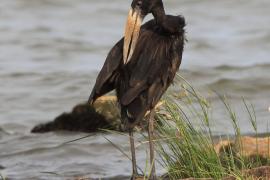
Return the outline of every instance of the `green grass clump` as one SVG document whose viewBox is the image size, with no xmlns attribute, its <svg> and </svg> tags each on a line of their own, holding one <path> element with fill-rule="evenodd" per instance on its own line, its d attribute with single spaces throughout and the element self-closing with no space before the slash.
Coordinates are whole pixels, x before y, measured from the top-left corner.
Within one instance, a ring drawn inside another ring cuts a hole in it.
<svg viewBox="0 0 270 180">
<path fill-rule="evenodd" d="M 265 158 L 257 156 L 253 157 L 243 157 L 241 154 L 241 131 L 239 127 L 236 114 L 231 107 L 225 97 L 218 95 L 222 101 L 232 123 L 234 130 L 234 136 L 235 142 L 240 142 L 231 146 L 226 146 L 218 153 L 215 149 L 215 141 L 219 140 L 217 137 L 213 138 L 212 130 L 210 125 L 211 121 L 211 104 L 196 91 L 186 80 L 183 86 L 182 84 L 182 88 L 185 92 L 186 96 L 180 100 L 176 99 L 175 96 L 168 96 L 165 100 L 165 107 L 164 109 L 166 116 L 159 116 L 159 120 L 162 125 L 157 126 L 159 140 L 156 141 L 157 146 L 157 150 L 162 160 L 161 164 L 167 169 L 169 178 L 174 179 L 187 178 L 191 177 L 198 178 L 204 178 L 221 179 L 229 176 L 238 179 L 243 179 L 243 169 L 246 169 L 268 164 L 268 160 Z M 257 136 L 257 122 L 254 107 L 243 100 L 244 105 L 250 118 L 250 121 Z M 238 151 L 236 151 L 236 144 Z"/>
</svg>

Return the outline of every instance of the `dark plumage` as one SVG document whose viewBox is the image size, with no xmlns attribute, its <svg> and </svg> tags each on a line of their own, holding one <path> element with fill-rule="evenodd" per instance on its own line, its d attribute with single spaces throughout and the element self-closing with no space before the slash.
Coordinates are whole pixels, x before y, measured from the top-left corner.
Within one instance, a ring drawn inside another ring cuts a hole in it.
<svg viewBox="0 0 270 180">
<path fill-rule="evenodd" d="M 181 62 L 184 42 L 185 38 L 184 33 L 185 20 L 180 16 L 171 16 L 167 15 L 167 20 L 178 22 L 178 28 L 176 32 L 170 33 L 166 31 L 155 22 L 155 20 L 152 20 L 144 24 L 141 29 L 139 38 L 133 55 L 129 62 L 125 66 L 123 63 L 123 52 L 124 40 L 122 39 L 113 47 L 108 56 L 102 69 L 99 74 L 89 100 L 91 102 L 114 89 L 116 89 L 118 99 L 121 106 L 121 112 L 123 121 L 127 128 L 131 128 L 135 126 L 138 121 L 141 120 L 146 112 L 154 107 L 168 87 L 172 82 Z"/>
<path fill-rule="evenodd" d="M 132 129 L 144 116 L 147 111 L 153 109 L 164 93 L 172 82 L 177 71 L 181 63 L 185 37 L 185 19 L 181 16 L 176 16 L 166 15 L 161 0 L 133 0 L 127 24 L 125 37 L 120 40 L 111 50 L 97 78 L 96 83 L 89 98 L 89 102 L 92 103 L 99 97 L 110 91 L 115 89 L 121 109 L 121 115 L 122 121 L 126 128 L 130 130 L 133 165 L 133 175 L 138 173 L 135 168 L 136 164 L 133 138 Z M 149 126 L 150 152 L 151 161 L 153 158 L 153 148 L 151 135 L 153 135 L 153 127 Z M 153 13 L 154 19 L 149 21 L 140 27 L 141 20 L 149 13 Z M 154 175 L 149 179 L 155 179 Z"/>
</svg>

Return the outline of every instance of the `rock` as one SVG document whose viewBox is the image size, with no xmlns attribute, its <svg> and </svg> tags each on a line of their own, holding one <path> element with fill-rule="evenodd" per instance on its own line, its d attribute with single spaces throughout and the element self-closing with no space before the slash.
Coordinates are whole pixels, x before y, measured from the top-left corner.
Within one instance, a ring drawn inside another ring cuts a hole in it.
<svg viewBox="0 0 270 180">
<path fill-rule="evenodd" d="M 244 171 L 245 176 L 249 178 L 250 179 L 254 179 L 252 180 L 259 179 L 270 179 L 270 166 L 264 166 L 256 168 L 255 168 L 248 170 Z"/>
<path fill-rule="evenodd" d="M 265 158 L 268 158 L 270 153 L 270 137 L 253 137 L 243 136 L 245 137 L 241 137 L 240 140 L 223 140 L 219 142 L 215 145 L 215 149 L 217 153 L 221 153 L 223 150 L 228 148 L 229 147 L 233 149 L 237 154 L 247 157 L 253 156 L 257 156 L 258 155 Z"/>
<path fill-rule="evenodd" d="M 115 97 L 108 96 L 97 100 L 93 107 L 88 104 L 79 104 L 73 108 L 72 112 L 68 113 L 64 113 L 56 117 L 54 121 L 38 125 L 34 127 L 31 131 L 33 133 L 44 133 L 54 131 L 59 131 L 64 130 L 68 131 L 89 132 L 96 132 L 101 129 L 105 129 L 120 130 L 120 120 L 117 115 L 117 106 L 115 105 L 116 101 Z"/>
<path fill-rule="evenodd" d="M 226 162 L 228 162 L 228 158 L 233 158 L 234 164 L 240 169 L 247 168 L 247 167 L 251 168 L 255 168 L 253 171 L 247 170 L 242 173 L 247 176 L 249 172 L 253 172 L 258 174 L 263 171 L 264 172 L 269 171 L 270 169 L 270 168 L 257 168 L 262 166 L 269 165 L 269 158 L 270 148 L 268 148 L 270 140 L 269 137 L 254 137 L 244 136 L 240 138 L 236 138 L 235 140 L 224 140 L 219 142 L 215 147 L 216 152 L 219 154 L 220 158 L 222 164 L 226 165 Z M 229 180 L 235 178 L 226 178 Z M 262 176 L 265 177 L 266 173 Z M 244 163 L 247 166 L 243 166 Z"/>
<path fill-rule="evenodd" d="M 187 178 L 185 179 L 180 179 L 183 180 L 214 180 L 211 178 Z"/>
<path fill-rule="evenodd" d="M 242 172 L 243 178 L 247 179 L 258 180 L 263 180 L 270 179 L 270 166 L 261 166 L 261 167 L 249 169 L 247 170 L 243 170 Z M 211 178 L 187 178 L 185 179 L 178 179 L 181 180 L 215 180 Z M 230 176 L 222 178 L 222 180 L 236 180 L 238 179 L 232 176 Z M 160 179 L 164 180 L 163 178 Z"/>
<path fill-rule="evenodd" d="M 244 179 L 257 180 L 265 180 L 270 179 L 270 166 L 263 166 L 259 167 L 246 170 L 243 170 L 242 173 Z M 230 176 L 232 177 L 228 177 L 221 179 L 224 180 L 237 180 L 237 178 Z"/>
<path fill-rule="evenodd" d="M 270 147 L 270 137 L 261 138 L 247 137 L 243 137 L 241 138 L 242 150 L 243 150 L 242 155 L 247 156 L 257 155 L 257 154 L 265 158 L 268 158 L 269 156 L 270 150 L 269 145 Z"/>
<path fill-rule="evenodd" d="M 122 130 L 121 126 L 120 113 L 118 104 L 116 96 L 103 96 L 99 98 L 98 98 L 93 105 L 96 111 L 97 112 L 105 117 L 106 121 L 109 122 L 113 129 L 118 131 Z"/>
<path fill-rule="evenodd" d="M 38 125 L 34 127 L 31 131 L 33 133 L 44 133 L 54 131 L 59 131 L 63 130 L 67 131 L 88 132 L 96 132 L 102 129 L 108 129 L 116 131 L 123 131 L 122 124 L 121 126 L 120 114 L 116 96 L 104 96 L 98 99 L 97 99 L 92 108 L 89 104 L 79 104 L 73 108 L 72 112 L 68 113 L 64 113 L 56 117 L 54 121 Z M 139 129 L 144 129 L 147 124 L 146 121 L 141 121 L 139 125 L 138 124 Z M 156 107 L 158 108 L 163 104 L 160 101 Z M 159 113 L 163 116 L 164 114 Z M 146 117 L 148 114 L 146 112 Z"/>
<path fill-rule="evenodd" d="M 223 140 L 219 141 L 217 144 L 216 143 L 214 148 L 216 152 L 216 153 L 220 154 L 226 147 L 230 147 L 233 146 L 233 142 L 230 140 Z"/>
<path fill-rule="evenodd" d="M 222 140 L 217 143 L 214 148 L 219 155 L 222 163 L 228 161 L 228 155 L 231 159 L 231 154 L 234 158 L 234 164 L 242 168 L 240 160 L 240 155 L 242 157 L 254 167 L 254 168 L 242 170 L 242 176 L 246 179 L 251 179 L 255 180 L 264 179 L 270 179 L 270 166 L 263 166 L 268 164 L 270 149 L 269 147 L 270 137 L 252 137 L 244 136 L 238 139 L 230 140 Z M 228 176 L 223 178 L 222 180 L 236 180 L 236 178 L 232 176 Z M 187 180 L 200 180 L 197 178 L 188 178 Z M 256 164 L 258 159 L 260 163 Z"/>
</svg>

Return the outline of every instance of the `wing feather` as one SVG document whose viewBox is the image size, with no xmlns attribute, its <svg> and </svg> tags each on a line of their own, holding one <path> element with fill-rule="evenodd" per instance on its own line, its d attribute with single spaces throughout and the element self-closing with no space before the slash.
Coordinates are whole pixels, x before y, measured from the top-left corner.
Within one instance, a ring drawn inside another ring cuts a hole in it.
<svg viewBox="0 0 270 180">
<path fill-rule="evenodd" d="M 138 43 L 131 60 L 128 68 L 125 69 L 130 73 L 129 81 L 129 85 L 126 89 L 125 93 L 121 97 L 121 104 L 125 106 L 131 103 L 142 94 L 146 94 L 146 98 L 147 103 L 150 106 L 154 105 L 160 98 L 167 88 L 172 80 L 180 64 L 181 58 L 179 53 L 171 53 L 175 52 L 174 45 L 174 39 L 164 39 L 164 37 L 158 36 L 150 32 L 146 32 L 142 31 Z M 142 92 L 147 91 L 146 93 Z"/>
<path fill-rule="evenodd" d="M 93 103 L 97 98 L 107 93 L 116 88 L 115 86 L 119 75 L 119 69 L 122 63 L 123 59 L 123 42 L 124 44 L 123 37 L 111 50 L 108 55 L 102 68 L 96 80 L 96 82 L 90 96 L 88 101 L 89 103 Z"/>
</svg>

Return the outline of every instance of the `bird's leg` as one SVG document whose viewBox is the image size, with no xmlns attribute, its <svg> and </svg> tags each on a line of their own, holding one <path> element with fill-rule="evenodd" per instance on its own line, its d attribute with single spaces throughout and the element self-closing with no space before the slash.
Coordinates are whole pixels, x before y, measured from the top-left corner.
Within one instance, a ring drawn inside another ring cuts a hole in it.
<svg viewBox="0 0 270 180">
<path fill-rule="evenodd" d="M 148 134 L 149 138 L 150 152 L 150 157 L 151 169 L 149 177 L 151 177 L 148 179 L 152 180 L 156 180 L 157 179 L 156 175 L 155 164 L 155 158 L 154 145 L 153 141 L 154 135 L 154 117 L 155 111 L 152 109 L 151 109 L 149 117 Z"/>
<path fill-rule="evenodd" d="M 131 180 L 135 180 L 138 175 L 136 161 L 135 151 L 134 138 L 133 133 L 133 129 L 129 129 L 130 144 L 132 159 L 132 176 Z"/>
</svg>

